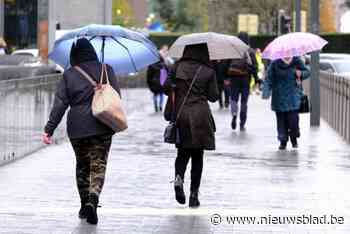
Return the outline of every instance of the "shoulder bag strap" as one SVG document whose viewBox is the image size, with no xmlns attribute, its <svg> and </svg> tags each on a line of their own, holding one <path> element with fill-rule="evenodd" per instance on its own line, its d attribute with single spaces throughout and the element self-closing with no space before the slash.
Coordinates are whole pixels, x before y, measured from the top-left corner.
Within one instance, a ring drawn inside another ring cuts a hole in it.
<svg viewBox="0 0 350 234">
<path fill-rule="evenodd" d="M 193 86 L 202 68 L 202 66 L 200 66 L 197 70 L 195 74 L 193 79 L 192 80 L 191 84 L 184 99 L 182 104 L 181 105 L 179 109 L 179 111 L 177 115 L 175 123 L 176 123 L 180 116 L 184 106 L 192 89 Z"/>
<path fill-rule="evenodd" d="M 175 79 L 177 78 L 172 78 L 170 75 L 169 77 L 171 84 L 171 102 L 172 106 L 171 117 L 171 121 L 174 122 L 176 121 L 176 117 L 175 104 L 176 99 L 175 94 L 175 90 L 176 86 Z M 175 64 L 174 69 L 173 67 L 172 75 L 174 72 L 176 77 L 176 72 L 178 65 L 179 64 Z"/>
<path fill-rule="evenodd" d="M 82 69 L 78 66 L 74 66 L 75 69 L 87 80 L 95 87 L 97 86 L 97 83 L 93 80 L 89 74 L 88 74 Z"/>
<path fill-rule="evenodd" d="M 103 84 L 104 78 L 106 79 L 106 84 L 110 84 L 108 74 L 107 68 L 106 64 L 102 64 L 100 80 L 100 84 Z"/>
</svg>

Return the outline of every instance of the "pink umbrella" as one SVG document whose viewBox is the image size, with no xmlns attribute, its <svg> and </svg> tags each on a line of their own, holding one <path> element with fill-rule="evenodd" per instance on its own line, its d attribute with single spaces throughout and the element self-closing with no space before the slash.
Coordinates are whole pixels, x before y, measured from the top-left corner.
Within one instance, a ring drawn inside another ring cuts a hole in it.
<svg viewBox="0 0 350 234">
<path fill-rule="evenodd" d="M 295 57 L 302 56 L 308 53 L 321 50 L 328 42 L 322 38 L 316 35 L 310 33 L 296 32 L 294 33 L 290 33 L 279 37 L 272 41 L 265 49 L 263 53 L 262 57 L 266 59 L 275 60 L 288 57 Z"/>
</svg>

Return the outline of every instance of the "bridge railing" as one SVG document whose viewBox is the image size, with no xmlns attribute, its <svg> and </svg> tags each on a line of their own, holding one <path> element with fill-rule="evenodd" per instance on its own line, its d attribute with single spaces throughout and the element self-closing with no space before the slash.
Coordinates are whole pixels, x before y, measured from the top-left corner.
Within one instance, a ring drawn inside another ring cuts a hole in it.
<svg viewBox="0 0 350 234">
<path fill-rule="evenodd" d="M 18 79 L 6 80 L 0 81 L 0 165 L 7 163 L 32 153 L 44 147 L 41 138 L 44 127 L 48 119 L 53 103 L 58 82 L 62 77 L 62 73 L 42 76 Z M 140 93 L 136 90 L 132 90 L 129 88 L 146 87 L 144 70 L 135 76 L 129 77 L 119 77 L 118 80 L 122 89 L 122 97 L 125 110 L 128 115 L 137 110 L 142 109 L 142 105 L 137 103 L 138 95 L 144 95 L 144 93 Z M 66 122 L 65 117 L 54 133 L 54 140 L 58 142 L 66 139 Z"/>
<path fill-rule="evenodd" d="M 350 78 L 333 74 L 325 72 L 320 72 L 320 91 L 321 113 L 321 117 L 334 129 L 347 141 L 350 142 Z M 305 82 L 305 88 L 308 93 L 309 91 L 309 82 Z"/>
<path fill-rule="evenodd" d="M 21 79 L 0 81 L 0 150 L 0 165 L 9 162 L 31 153 L 43 147 L 43 145 L 40 140 L 43 131 L 43 127 L 48 119 L 51 107 L 53 103 L 55 90 L 57 84 L 62 76 L 59 74 Z M 65 136 L 65 127 L 61 125 L 55 133 L 56 139 L 61 141 Z"/>
</svg>

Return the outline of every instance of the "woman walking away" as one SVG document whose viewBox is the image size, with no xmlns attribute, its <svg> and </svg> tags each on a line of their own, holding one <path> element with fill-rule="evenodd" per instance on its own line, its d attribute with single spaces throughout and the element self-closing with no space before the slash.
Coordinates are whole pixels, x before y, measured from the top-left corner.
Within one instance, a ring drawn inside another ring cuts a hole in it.
<svg viewBox="0 0 350 234">
<path fill-rule="evenodd" d="M 177 149 L 177 157 L 175 163 L 175 176 L 174 187 L 176 200 L 181 204 L 185 204 L 186 200 L 183 185 L 184 178 L 187 165 L 190 158 L 192 163 L 191 174 L 191 191 L 189 199 L 189 207 L 197 207 L 201 204 L 198 199 L 198 192 L 201 180 L 203 165 L 203 158 L 204 150 L 215 150 L 215 124 L 208 102 L 214 102 L 218 100 L 219 96 L 215 74 L 215 70 L 210 65 L 208 50 L 206 43 L 196 45 L 186 46 L 183 56 L 175 65 L 171 74 L 165 85 L 165 93 L 169 96 L 165 112 L 165 119 L 170 121 L 172 117 L 172 107 L 177 117 L 176 125 L 178 129 L 179 137 L 179 141 L 176 145 Z M 175 96 L 175 104 L 173 107 L 171 95 L 174 90 Z"/>
<path fill-rule="evenodd" d="M 59 83 L 50 117 L 45 127 L 45 132 L 43 136 L 43 142 L 47 144 L 53 143 L 51 138 L 56 128 L 60 122 L 67 108 L 70 107 L 67 118 L 67 129 L 68 135 L 76 156 L 76 177 L 77 185 L 81 201 L 81 207 L 79 213 L 79 218 L 87 218 L 87 222 L 91 224 L 97 224 L 98 220 L 96 209 L 98 205 L 99 197 L 104 183 L 108 153 L 109 153 L 112 137 L 114 131 L 93 116 L 91 106 L 94 93 L 94 88 L 88 80 L 75 68 L 79 67 L 97 82 L 99 82 L 102 69 L 102 64 L 98 62 L 98 59 L 94 49 L 87 39 L 83 38 L 77 41 L 72 47 L 70 57 L 71 68 L 66 71 L 63 75 L 63 79 Z M 107 65 L 106 68 L 111 86 L 120 94 L 120 90 L 114 75 L 113 69 Z"/>
<path fill-rule="evenodd" d="M 159 62 L 148 67 L 147 74 L 147 83 L 150 89 L 153 94 L 153 100 L 154 104 L 155 112 L 162 111 L 163 107 L 164 94 L 163 87 L 168 75 L 168 70 L 163 58 L 161 56 Z"/>
<path fill-rule="evenodd" d="M 288 139 L 290 138 L 293 148 L 298 148 L 298 143 L 296 139 L 300 137 L 299 120 L 299 112 L 302 94 L 301 82 L 309 77 L 310 73 L 300 58 L 293 57 L 295 58 L 286 58 L 277 60 L 271 63 L 268 69 L 268 73 L 263 88 L 263 98 L 268 99 L 272 90 L 272 110 L 276 112 L 278 137 L 280 143 L 279 150 L 285 150 L 287 145 Z"/>
</svg>

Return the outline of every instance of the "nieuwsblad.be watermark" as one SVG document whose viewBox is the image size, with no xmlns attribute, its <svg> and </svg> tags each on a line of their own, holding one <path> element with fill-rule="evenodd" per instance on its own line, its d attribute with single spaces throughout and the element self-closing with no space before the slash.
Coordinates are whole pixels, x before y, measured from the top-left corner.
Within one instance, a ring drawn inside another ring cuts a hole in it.
<svg viewBox="0 0 350 234">
<path fill-rule="evenodd" d="M 288 225 L 333 225 L 344 224 L 345 220 L 343 216 L 327 215 L 318 216 L 312 215 L 306 215 L 306 214 L 295 216 L 275 216 L 271 215 L 255 217 L 253 216 L 225 216 L 218 214 L 214 214 L 210 217 L 210 221 L 212 225 L 219 225 L 223 224 L 232 225 Z"/>
</svg>

